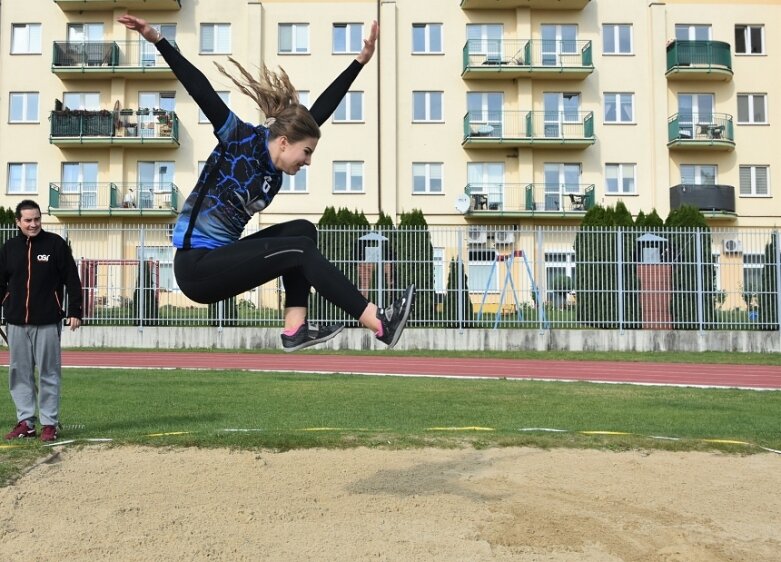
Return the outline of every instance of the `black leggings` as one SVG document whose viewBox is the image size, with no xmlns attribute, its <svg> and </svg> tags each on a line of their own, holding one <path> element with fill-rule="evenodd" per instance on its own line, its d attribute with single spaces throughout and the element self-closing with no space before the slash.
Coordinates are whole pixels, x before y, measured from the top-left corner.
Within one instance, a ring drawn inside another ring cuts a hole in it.
<svg viewBox="0 0 781 562">
<path fill-rule="evenodd" d="M 174 261 L 174 271 L 178 285 L 185 295 L 193 301 L 205 304 L 212 303 L 229 298 L 264 284 L 281 276 L 285 290 L 285 307 L 307 307 L 311 286 L 321 295 L 356 319 L 360 317 L 368 304 L 367 300 L 347 277 L 321 254 L 317 247 L 317 230 L 311 222 L 301 219 L 271 226 L 226 246 L 214 249 L 199 249 L 177 250 Z"/>
</svg>

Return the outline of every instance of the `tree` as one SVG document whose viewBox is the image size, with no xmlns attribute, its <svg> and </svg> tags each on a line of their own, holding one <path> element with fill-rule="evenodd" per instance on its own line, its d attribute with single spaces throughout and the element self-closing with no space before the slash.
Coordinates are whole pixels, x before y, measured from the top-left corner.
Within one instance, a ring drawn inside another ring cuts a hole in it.
<svg viewBox="0 0 781 562">
<path fill-rule="evenodd" d="M 445 327 L 456 328 L 468 325 L 474 314 L 472 302 L 469 296 L 468 277 L 466 273 L 466 267 L 461 259 L 452 258 L 450 261 L 448 275 L 446 294 L 443 304 L 443 318 Z M 465 324 L 459 324 L 459 309 L 461 310 Z"/>
<path fill-rule="evenodd" d="M 422 211 L 418 210 L 413 210 L 408 213 L 401 213 L 397 234 L 393 248 L 396 259 L 397 275 L 400 290 L 406 287 L 413 282 L 417 291 L 415 307 L 425 319 L 435 317 L 433 258 L 433 247 L 428 226 Z M 410 325 L 415 325 L 413 319 Z"/>
</svg>

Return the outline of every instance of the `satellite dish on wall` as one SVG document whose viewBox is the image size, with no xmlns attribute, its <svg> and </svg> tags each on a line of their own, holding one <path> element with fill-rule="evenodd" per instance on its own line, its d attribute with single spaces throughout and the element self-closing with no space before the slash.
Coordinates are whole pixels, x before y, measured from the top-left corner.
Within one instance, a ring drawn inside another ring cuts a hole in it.
<svg viewBox="0 0 781 562">
<path fill-rule="evenodd" d="M 455 204 L 456 209 L 459 213 L 464 214 L 469 210 L 470 206 L 470 199 L 468 195 L 462 192 L 457 198 Z"/>
</svg>

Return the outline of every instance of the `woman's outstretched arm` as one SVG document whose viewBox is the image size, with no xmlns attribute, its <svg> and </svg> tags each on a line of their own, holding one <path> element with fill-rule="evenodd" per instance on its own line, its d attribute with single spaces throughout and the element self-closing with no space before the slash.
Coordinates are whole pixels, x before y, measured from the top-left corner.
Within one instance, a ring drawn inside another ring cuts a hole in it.
<svg viewBox="0 0 781 562">
<path fill-rule="evenodd" d="M 310 112 L 318 125 L 322 125 L 334 112 L 348 91 L 352 83 L 363 67 L 373 56 L 379 31 L 378 23 L 373 21 L 369 37 L 365 39 L 363 49 L 356 58 L 325 90 L 312 105 Z"/>
<path fill-rule="evenodd" d="M 155 29 L 149 25 L 147 21 L 128 14 L 119 17 L 117 21 L 129 29 L 137 31 L 148 41 L 154 43 L 157 49 L 169 65 L 179 81 L 201 109 L 212 124 L 215 130 L 221 129 L 230 114 L 230 110 L 211 85 L 205 75 L 187 60 Z"/>
</svg>

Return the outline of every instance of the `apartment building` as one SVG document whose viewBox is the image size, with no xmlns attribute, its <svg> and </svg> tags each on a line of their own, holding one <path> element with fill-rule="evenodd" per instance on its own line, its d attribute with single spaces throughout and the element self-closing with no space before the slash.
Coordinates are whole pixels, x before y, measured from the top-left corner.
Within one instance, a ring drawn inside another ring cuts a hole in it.
<svg viewBox="0 0 781 562">
<path fill-rule="evenodd" d="M 700 207 L 713 227 L 776 227 L 781 206 L 770 179 L 780 157 L 774 140 L 781 123 L 781 79 L 776 71 L 781 51 L 781 0 L 376 0 L 217 0 L 5 0 L 0 6 L 0 205 L 13 207 L 21 198 L 35 197 L 47 212 L 46 223 L 172 223 L 215 142 L 211 127 L 153 47 L 115 22 L 127 10 L 150 21 L 206 74 L 232 109 L 247 122 L 262 122 L 260 111 L 213 66 L 232 56 L 248 68 L 283 66 L 307 103 L 311 102 L 356 55 L 373 19 L 380 21 L 379 51 L 326 125 L 311 167 L 290 178 L 270 208 L 256 217 L 253 228 L 301 216 L 316 221 L 326 205 L 363 211 L 371 221 L 382 211 L 392 216 L 420 208 L 431 225 L 577 225 L 590 207 L 624 202 L 632 213 L 656 211 L 663 217 L 683 203 Z"/>
</svg>

